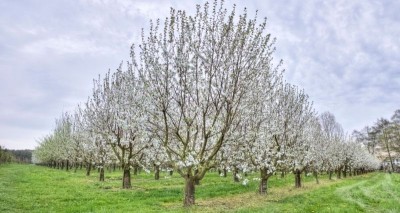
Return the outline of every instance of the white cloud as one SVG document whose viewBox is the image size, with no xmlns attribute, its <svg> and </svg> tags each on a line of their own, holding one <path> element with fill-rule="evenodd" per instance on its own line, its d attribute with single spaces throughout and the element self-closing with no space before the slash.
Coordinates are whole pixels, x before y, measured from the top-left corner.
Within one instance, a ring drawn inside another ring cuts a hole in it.
<svg viewBox="0 0 400 213">
<path fill-rule="evenodd" d="M 37 55 L 52 54 L 77 54 L 81 55 L 88 54 L 105 54 L 114 53 L 112 48 L 98 46 L 93 40 L 84 40 L 73 38 L 66 36 L 58 37 L 45 39 L 34 42 L 22 47 L 21 51 L 25 53 Z"/>
</svg>

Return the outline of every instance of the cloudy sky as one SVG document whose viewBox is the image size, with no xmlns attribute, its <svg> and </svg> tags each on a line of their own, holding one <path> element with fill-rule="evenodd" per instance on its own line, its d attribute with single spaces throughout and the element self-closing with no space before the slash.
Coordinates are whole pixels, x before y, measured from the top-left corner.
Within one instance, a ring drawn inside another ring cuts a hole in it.
<svg viewBox="0 0 400 213">
<path fill-rule="evenodd" d="M 84 102 L 91 93 L 92 79 L 108 71 L 116 69 L 121 61 L 129 60 L 129 50 L 132 43 L 138 43 L 142 27 L 146 30 L 150 19 L 164 19 L 169 13 L 170 7 L 193 12 L 196 4 L 202 4 L 202 1 L 133 0 L 1 0 L 0 8 L 0 145 L 12 149 L 33 149 L 36 145 L 36 141 L 53 130 L 55 120 L 64 111 L 73 110 L 78 103 Z M 373 124 L 378 117 L 390 117 L 400 106 L 400 0 L 302 0 L 275 1 L 257 0 L 241 1 L 225 1 L 226 7 L 230 8 L 235 3 L 240 10 L 247 6 L 250 15 L 259 10 L 259 17 L 268 17 L 268 32 L 277 38 L 275 59 L 283 59 L 286 80 L 305 89 L 318 112 L 331 111 L 347 132 Z"/>
</svg>

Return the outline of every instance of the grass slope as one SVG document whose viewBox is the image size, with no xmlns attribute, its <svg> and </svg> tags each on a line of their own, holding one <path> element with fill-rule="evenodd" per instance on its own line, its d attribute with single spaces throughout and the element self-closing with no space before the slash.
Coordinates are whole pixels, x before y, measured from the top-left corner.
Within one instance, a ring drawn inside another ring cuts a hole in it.
<svg viewBox="0 0 400 213">
<path fill-rule="evenodd" d="M 121 189 L 122 172 L 106 173 L 106 181 L 102 183 L 97 181 L 97 171 L 87 178 L 83 171 L 69 172 L 30 165 L 17 165 L 0 165 L 0 212 L 400 212 L 400 174 L 394 174 L 374 173 L 340 180 L 330 181 L 323 177 L 319 185 L 315 184 L 311 177 L 305 177 L 304 187 L 300 189 L 293 189 L 293 177 L 289 175 L 285 178 L 271 177 L 269 195 L 265 196 L 260 196 L 256 194 L 258 182 L 252 179 L 258 175 L 253 173 L 247 177 L 250 181 L 248 186 L 233 182 L 231 177 L 224 178 L 215 173 L 209 173 L 196 189 L 196 206 L 189 209 L 182 208 L 183 180 L 176 173 L 172 177 L 163 173 L 159 181 L 154 180 L 152 174 L 143 173 L 132 177 L 133 188 L 129 190 Z"/>
</svg>

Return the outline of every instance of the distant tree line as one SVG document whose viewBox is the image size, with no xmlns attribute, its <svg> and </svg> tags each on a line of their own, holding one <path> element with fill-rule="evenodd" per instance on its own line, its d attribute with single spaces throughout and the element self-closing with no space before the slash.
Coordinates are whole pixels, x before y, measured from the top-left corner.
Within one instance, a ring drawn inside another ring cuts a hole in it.
<svg viewBox="0 0 400 213">
<path fill-rule="evenodd" d="M 9 163 L 11 163 L 14 159 L 14 157 L 12 153 L 8 150 L 0 146 L 0 164 Z"/>
<path fill-rule="evenodd" d="M 33 150 L 30 150 L 27 149 L 23 150 L 10 150 L 10 152 L 14 155 L 15 161 L 15 162 L 20 163 L 31 163 L 32 161 L 32 154 Z"/>
<path fill-rule="evenodd" d="M 0 164 L 9 163 L 13 163 L 11 162 L 18 163 L 31 163 L 32 161 L 32 150 L 9 150 L 5 148 L 0 146 Z"/>
</svg>

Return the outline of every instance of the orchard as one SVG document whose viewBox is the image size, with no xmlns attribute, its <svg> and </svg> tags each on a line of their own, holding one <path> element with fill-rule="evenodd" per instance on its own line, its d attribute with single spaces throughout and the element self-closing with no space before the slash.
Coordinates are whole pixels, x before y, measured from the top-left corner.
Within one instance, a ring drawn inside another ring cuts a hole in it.
<svg viewBox="0 0 400 213">
<path fill-rule="evenodd" d="M 171 9 L 170 16 L 162 20 L 151 21 L 149 30 L 143 29 L 141 43 L 131 46 L 131 61 L 120 65 L 117 70 L 93 79 L 93 91 L 85 103 L 79 104 L 73 112 L 65 112 L 56 121 L 54 130 L 41 139 L 34 153 L 35 163 L 61 169 L 86 169 L 86 174 L 90 176 L 93 169 L 99 169 L 99 181 L 104 181 L 106 168 L 120 169 L 122 178 L 121 187 L 129 190 L 132 186 L 132 175 L 141 170 L 152 171 L 156 180 L 160 179 L 159 172 L 165 170 L 179 174 L 184 181 L 183 205 L 187 207 L 194 205 L 196 187 L 210 170 L 220 171 L 222 176 L 232 172 L 232 181 L 237 181 L 248 173 L 257 173 L 259 177 L 258 194 L 267 195 L 269 178 L 274 175 L 294 174 L 294 186 L 300 188 L 302 184 L 302 173 L 312 173 L 318 184 L 318 174 L 327 173 L 331 179 L 334 172 L 338 178 L 360 174 L 378 169 L 381 163 L 363 145 L 345 133 L 333 114 L 316 112 L 307 94 L 300 88 L 285 81 L 281 62 L 273 60 L 275 40 L 267 30 L 266 19 L 259 20 L 257 16 L 249 17 L 247 11 L 238 12 L 236 7 L 226 9 L 222 1 L 216 1 L 211 4 L 197 5 L 195 14 L 188 14 L 184 11 Z"/>
</svg>

